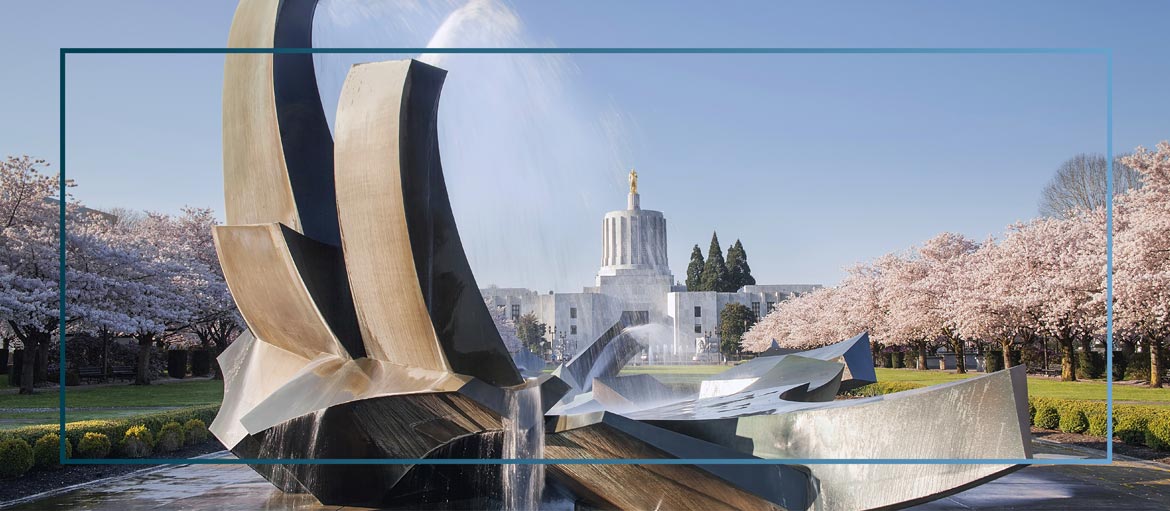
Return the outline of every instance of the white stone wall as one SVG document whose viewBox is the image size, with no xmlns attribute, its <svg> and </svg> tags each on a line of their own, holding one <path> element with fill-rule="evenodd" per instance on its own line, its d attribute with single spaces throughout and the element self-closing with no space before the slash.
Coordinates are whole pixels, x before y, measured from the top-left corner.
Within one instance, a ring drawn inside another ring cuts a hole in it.
<svg viewBox="0 0 1170 511">
<path fill-rule="evenodd" d="M 819 287 L 815 285 L 747 285 L 737 293 L 687 292 L 684 286 L 676 286 L 667 261 L 666 220 L 661 212 L 641 209 L 638 194 L 629 194 L 628 209 L 606 213 L 602 223 L 602 261 L 593 286 L 584 288 L 580 293 L 541 294 L 529 289 L 489 287 L 481 290 L 484 296 L 505 307 L 510 315 L 534 314 L 538 320 L 550 327 L 545 337 L 559 346 L 563 336 L 580 351 L 614 324 L 624 311 L 647 311 L 650 323 L 661 326 L 652 330 L 651 343 L 644 357 L 636 357 L 633 363 L 689 363 L 695 351 L 696 339 L 706 333 L 717 334 L 719 313 L 727 303 L 741 303 L 762 316 L 768 312 L 769 307 L 794 294 L 804 293 Z M 695 318 L 694 307 L 700 307 L 700 316 Z M 696 323 L 700 326 L 701 333 L 694 332 Z"/>
</svg>

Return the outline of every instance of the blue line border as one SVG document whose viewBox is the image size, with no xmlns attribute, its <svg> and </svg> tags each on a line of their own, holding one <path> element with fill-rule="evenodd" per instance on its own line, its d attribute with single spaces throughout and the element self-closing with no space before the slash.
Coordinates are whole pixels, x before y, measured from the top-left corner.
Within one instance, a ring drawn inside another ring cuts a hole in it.
<svg viewBox="0 0 1170 511">
<path fill-rule="evenodd" d="M 1073 459 L 834 459 L 697 459 L 675 458 L 631 459 L 342 459 L 333 458 L 323 459 L 88 459 L 66 458 L 65 313 L 66 267 L 65 261 L 66 138 L 66 55 L 73 54 L 375 54 L 381 53 L 422 54 L 868 54 L 903 54 L 1050 55 L 1100 55 L 1106 58 L 1106 152 L 1108 161 L 1106 228 L 1106 296 L 1107 438 L 1113 437 L 1113 305 L 1113 193 L 1113 61 L 1111 48 L 1047 48 L 1035 47 L 1013 48 L 824 48 L 729 47 L 725 48 L 609 48 L 586 47 L 566 48 L 476 48 L 61 48 L 59 53 L 60 121 L 59 188 L 60 192 L 59 253 L 59 375 L 60 435 L 59 460 L 66 465 L 170 465 L 206 464 L 237 465 L 374 465 L 397 464 L 438 465 L 580 465 L 789 465 L 858 464 L 933 465 L 956 464 L 979 465 L 1110 465 L 1114 457 L 1112 441 L 1107 442 L 1107 458 Z"/>
</svg>

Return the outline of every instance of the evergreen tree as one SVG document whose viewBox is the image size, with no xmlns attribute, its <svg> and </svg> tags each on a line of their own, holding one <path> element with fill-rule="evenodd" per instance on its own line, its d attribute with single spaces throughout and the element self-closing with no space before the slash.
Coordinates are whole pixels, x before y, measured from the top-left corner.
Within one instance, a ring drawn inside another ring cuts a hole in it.
<svg viewBox="0 0 1170 511">
<path fill-rule="evenodd" d="M 757 319 L 750 309 L 743 304 L 735 303 L 728 303 L 720 312 L 720 323 L 719 328 L 720 340 L 720 350 L 726 358 L 738 353 L 742 350 L 742 338 L 749 328 L 754 325 Z"/>
<path fill-rule="evenodd" d="M 729 284 L 727 268 L 723 256 L 716 233 L 714 231 L 708 253 L 701 276 L 700 285 L 701 290 L 708 291 L 726 291 Z"/>
<path fill-rule="evenodd" d="M 705 265 L 703 254 L 696 243 L 693 248 L 689 264 L 686 273 L 686 286 L 688 291 L 700 291 L 702 274 Z"/>
<path fill-rule="evenodd" d="M 728 249 L 726 263 L 728 271 L 728 278 L 730 285 L 730 291 L 736 291 L 746 285 L 754 285 L 756 282 L 750 271 L 750 266 L 748 265 L 746 253 L 740 240 L 737 240 L 734 245 Z"/>
</svg>

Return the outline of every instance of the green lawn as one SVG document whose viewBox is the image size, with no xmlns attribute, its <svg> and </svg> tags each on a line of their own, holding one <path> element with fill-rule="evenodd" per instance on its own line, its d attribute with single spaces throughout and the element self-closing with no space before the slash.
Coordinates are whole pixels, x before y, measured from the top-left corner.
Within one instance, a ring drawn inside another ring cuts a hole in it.
<svg viewBox="0 0 1170 511">
<path fill-rule="evenodd" d="M 1106 383 L 1102 380 L 1063 382 L 1056 379 L 1041 377 L 1028 377 L 1029 396 L 1084 400 L 1104 400 L 1106 396 Z M 692 366 L 628 366 L 622 370 L 621 375 L 650 374 L 666 384 L 684 383 L 695 384 L 730 367 L 723 365 L 696 365 Z M 877 368 L 878 381 L 895 381 L 931 385 L 958 380 L 982 374 L 972 373 L 961 375 L 948 371 L 919 371 L 913 370 Z M 1113 393 L 1115 402 L 1132 404 L 1141 403 L 1170 407 L 1170 388 L 1154 389 L 1130 385 L 1114 385 Z"/>
<path fill-rule="evenodd" d="M 178 407 L 219 403 L 223 396 L 223 381 L 199 379 L 189 381 L 143 386 L 125 384 L 95 387 L 67 387 L 66 392 L 66 406 L 71 408 L 78 407 Z M 59 408 L 58 390 L 39 389 L 34 395 L 21 395 L 14 393 L 0 394 L 0 409 L 9 408 Z"/>
<path fill-rule="evenodd" d="M 663 383 L 668 384 L 684 383 L 689 384 L 697 384 L 707 377 L 729 369 L 730 365 L 687 365 L 683 366 L 626 366 L 619 374 L 624 375 L 647 374 L 651 375 Z"/>
<path fill-rule="evenodd" d="M 1071 382 L 1062 382 L 1057 379 L 1041 377 L 1028 377 L 1029 396 L 1040 397 L 1085 400 L 1106 400 L 1107 385 L 1104 380 L 1095 380 Z M 901 381 L 927 385 L 932 385 L 971 377 L 983 373 L 969 373 L 965 375 L 954 374 L 949 371 L 921 371 L 905 369 L 896 369 L 876 368 L 878 381 Z M 1170 407 L 1170 388 L 1155 389 L 1129 385 L 1115 385 L 1113 389 L 1114 402 L 1137 403 L 1145 403 Z"/>
</svg>

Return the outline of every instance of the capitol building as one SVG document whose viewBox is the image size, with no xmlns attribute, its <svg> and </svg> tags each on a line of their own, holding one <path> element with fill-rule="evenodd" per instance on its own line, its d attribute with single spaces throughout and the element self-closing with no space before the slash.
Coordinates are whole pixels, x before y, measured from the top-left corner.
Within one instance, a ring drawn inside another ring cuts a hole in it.
<svg viewBox="0 0 1170 511">
<path fill-rule="evenodd" d="M 504 309 L 513 320 L 530 313 L 549 327 L 545 337 L 550 341 L 555 357 L 571 356 L 594 340 L 617 322 L 623 313 L 630 313 L 648 326 L 642 330 L 647 347 L 641 358 L 645 363 L 660 364 L 685 363 L 717 357 L 718 343 L 707 341 L 717 334 L 719 313 L 728 303 L 743 303 L 759 317 L 767 314 L 776 303 L 822 286 L 802 284 L 747 285 L 734 292 L 690 291 L 676 282 L 668 263 L 666 218 L 661 211 L 641 209 L 636 172 L 631 172 L 626 209 L 608 212 L 602 220 L 601 264 L 595 278 L 595 285 L 574 293 L 556 293 L 542 294 L 530 289 L 493 287 L 480 289 L 486 302 Z"/>
</svg>

